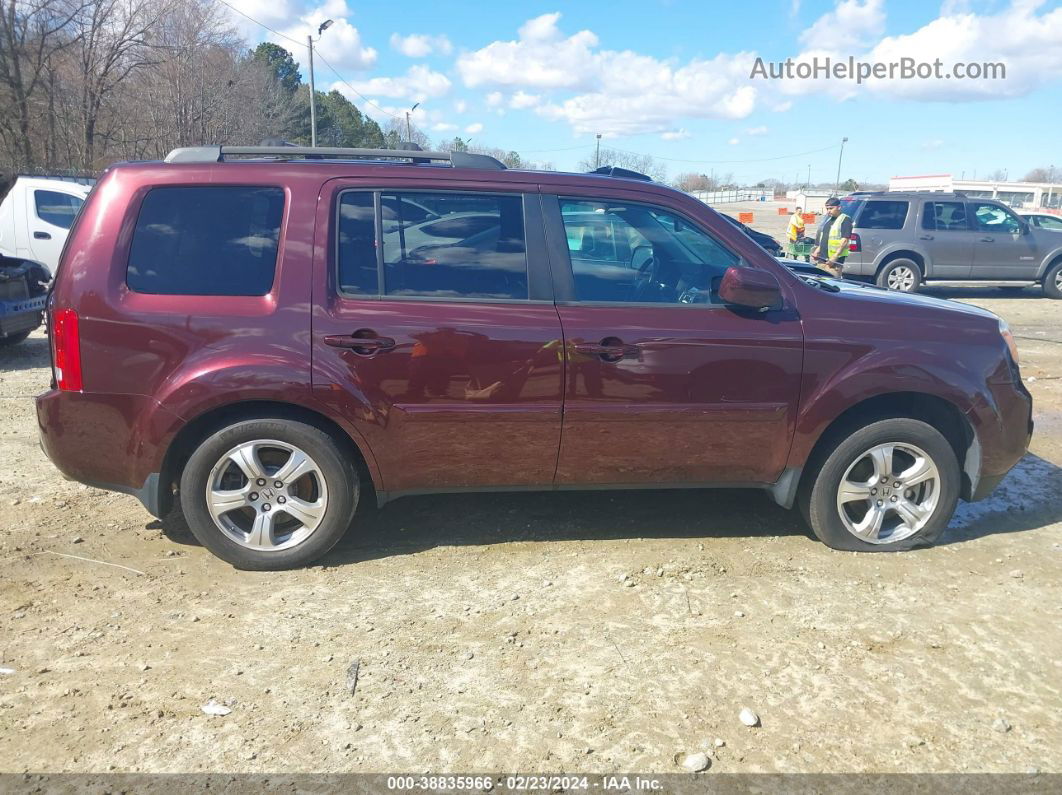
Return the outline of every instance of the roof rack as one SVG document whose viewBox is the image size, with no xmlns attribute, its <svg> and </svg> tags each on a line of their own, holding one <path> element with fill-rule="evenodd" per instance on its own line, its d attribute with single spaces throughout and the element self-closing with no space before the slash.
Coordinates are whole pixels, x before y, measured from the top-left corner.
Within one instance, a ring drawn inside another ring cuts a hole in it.
<svg viewBox="0 0 1062 795">
<path fill-rule="evenodd" d="M 603 166 L 586 173 L 614 177 L 625 178 L 651 182 L 653 181 L 652 177 L 642 173 L 614 166 Z"/>
<path fill-rule="evenodd" d="M 414 144 L 403 142 L 401 149 L 387 149 L 281 146 L 203 146 L 178 148 L 171 151 L 165 158 L 165 163 L 213 163 L 248 157 L 264 158 L 279 161 L 302 160 L 345 160 L 406 161 L 411 164 L 429 164 L 435 161 L 449 162 L 452 167 L 497 170 L 503 170 L 507 167 L 495 158 L 487 155 L 464 152 L 442 152 L 424 151 Z"/>
</svg>

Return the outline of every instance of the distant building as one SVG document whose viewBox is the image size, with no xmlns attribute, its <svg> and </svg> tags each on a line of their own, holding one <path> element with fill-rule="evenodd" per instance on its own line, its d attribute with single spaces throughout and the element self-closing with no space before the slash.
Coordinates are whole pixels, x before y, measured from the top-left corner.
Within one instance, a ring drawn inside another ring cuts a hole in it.
<svg viewBox="0 0 1062 795">
<path fill-rule="evenodd" d="M 897 176 L 890 178 L 889 191 L 940 192 L 960 192 L 971 198 L 994 198 L 1014 208 L 1030 210 L 1039 209 L 1062 211 L 1062 183 L 1038 183 L 955 179 L 949 174 L 937 175 Z"/>
</svg>

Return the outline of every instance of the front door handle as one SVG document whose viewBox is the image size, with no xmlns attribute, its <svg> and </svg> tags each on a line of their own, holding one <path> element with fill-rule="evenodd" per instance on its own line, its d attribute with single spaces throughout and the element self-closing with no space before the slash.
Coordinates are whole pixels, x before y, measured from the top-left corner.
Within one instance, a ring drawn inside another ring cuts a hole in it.
<svg viewBox="0 0 1062 795">
<path fill-rule="evenodd" d="M 982 237 L 979 242 L 994 242 L 994 238 L 992 237 Z"/>
<path fill-rule="evenodd" d="M 380 351 L 384 351 L 394 348 L 396 344 L 395 339 L 377 336 L 371 329 L 361 329 L 350 335 L 325 335 L 324 340 L 325 344 L 332 347 L 350 349 L 359 354 L 367 355 Z"/>
<path fill-rule="evenodd" d="M 603 361 L 615 362 L 625 358 L 638 358 L 640 351 L 637 346 L 624 344 L 621 340 L 614 338 L 607 338 L 598 343 L 577 343 L 572 347 L 576 353 L 600 357 Z"/>
<path fill-rule="evenodd" d="M 50 240 L 51 236 L 48 232 L 36 231 L 33 234 L 34 239 L 43 240 Z"/>
</svg>

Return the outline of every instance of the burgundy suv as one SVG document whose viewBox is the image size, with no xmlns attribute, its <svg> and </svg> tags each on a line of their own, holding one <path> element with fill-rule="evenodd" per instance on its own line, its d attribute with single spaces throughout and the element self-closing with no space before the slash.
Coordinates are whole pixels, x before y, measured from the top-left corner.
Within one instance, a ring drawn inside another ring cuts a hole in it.
<svg viewBox="0 0 1062 795">
<path fill-rule="evenodd" d="M 868 551 L 904 549 L 932 542 L 945 528 L 960 496 L 970 501 L 986 496 L 1025 452 L 1032 431 L 1030 397 L 1020 379 L 1014 343 L 1004 322 L 979 308 L 793 273 L 699 201 L 632 172 L 606 168 L 586 175 L 509 170 L 488 156 L 414 151 L 209 147 L 173 151 L 164 163 L 115 165 L 99 180 L 70 233 L 48 306 L 55 380 L 37 402 L 42 447 L 65 476 L 137 496 L 152 515 L 163 516 L 178 501 L 195 536 L 217 555 L 243 569 L 280 569 L 304 564 L 325 554 L 350 527 L 360 502 L 382 504 L 405 494 L 448 491 L 726 486 L 763 488 L 783 507 L 798 503 L 815 534 L 833 548 Z"/>
</svg>

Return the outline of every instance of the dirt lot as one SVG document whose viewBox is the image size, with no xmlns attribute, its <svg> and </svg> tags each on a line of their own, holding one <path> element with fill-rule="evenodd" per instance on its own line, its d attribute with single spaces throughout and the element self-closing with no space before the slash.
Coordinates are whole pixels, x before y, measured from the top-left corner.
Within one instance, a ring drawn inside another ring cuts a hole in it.
<svg viewBox="0 0 1062 795">
<path fill-rule="evenodd" d="M 319 568 L 279 574 L 239 573 L 196 546 L 178 519 L 155 522 L 134 499 L 63 481 L 38 450 L 32 398 L 47 384 L 47 345 L 41 333 L 0 356 L 0 506 L 4 507 L 0 551 L 0 771 L 676 771 L 675 754 L 706 749 L 716 771 L 1062 771 L 1062 306 L 1031 291 L 1014 298 L 993 290 L 933 291 L 986 306 L 1008 319 L 1019 338 L 1025 375 L 1036 400 L 1037 434 L 1029 454 L 990 501 L 963 506 L 940 547 L 895 556 L 836 553 L 804 535 L 796 518 L 757 493 L 714 491 L 421 497 L 395 502 L 366 520 Z M 361 672 L 354 696 L 344 689 L 347 666 L 356 658 Z M 232 707 L 227 717 L 209 717 L 200 708 L 213 698 Z M 763 726 L 747 729 L 737 718 L 746 705 L 759 713 Z"/>
</svg>

